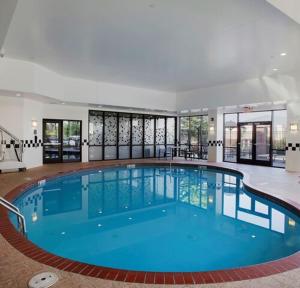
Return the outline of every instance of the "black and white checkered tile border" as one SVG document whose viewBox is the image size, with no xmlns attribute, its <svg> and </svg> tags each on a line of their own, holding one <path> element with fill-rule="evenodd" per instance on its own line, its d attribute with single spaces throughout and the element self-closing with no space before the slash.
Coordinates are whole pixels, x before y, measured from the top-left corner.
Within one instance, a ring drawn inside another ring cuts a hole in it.
<svg viewBox="0 0 300 288">
<path fill-rule="evenodd" d="M 291 143 L 287 143 L 289 144 L 286 146 L 286 151 L 296 151 L 300 152 L 300 143 L 294 143 L 296 144 Z"/>
<path fill-rule="evenodd" d="M 17 144 L 15 140 L 6 141 L 6 140 L 1 141 L 1 143 L 3 146 L 4 144 L 7 149 L 14 148 L 20 148 L 20 144 L 21 146 L 22 144 L 24 148 L 33 148 L 42 147 L 44 144 L 41 139 L 37 140 L 21 140 L 21 144 L 18 142 Z M 82 146 L 86 145 L 88 146 L 89 144 L 87 139 L 84 139 L 82 143 L 81 144 Z"/>
<path fill-rule="evenodd" d="M 208 142 L 208 146 L 212 146 L 211 147 L 215 146 L 219 146 L 219 147 L 223 146 L 223 141 L 221 140 L 212 140 L 214 141 L 210 140 Z"/>
</svg>

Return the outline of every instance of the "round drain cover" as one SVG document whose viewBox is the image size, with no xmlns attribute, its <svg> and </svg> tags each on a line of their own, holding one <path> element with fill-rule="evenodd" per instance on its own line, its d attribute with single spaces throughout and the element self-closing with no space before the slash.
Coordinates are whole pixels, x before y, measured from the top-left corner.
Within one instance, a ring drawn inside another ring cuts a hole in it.
<svg viewBox="0 0 300 288">
<path fill-rule="evenodd" d="M 35 276 L 29 281 L 28 286 L 30 288 L 46 288 L 50 287 L 55 284 L 58 280 L 58 276 L 55 274 L 51 272 L 44 272 Z"/>
</svg>

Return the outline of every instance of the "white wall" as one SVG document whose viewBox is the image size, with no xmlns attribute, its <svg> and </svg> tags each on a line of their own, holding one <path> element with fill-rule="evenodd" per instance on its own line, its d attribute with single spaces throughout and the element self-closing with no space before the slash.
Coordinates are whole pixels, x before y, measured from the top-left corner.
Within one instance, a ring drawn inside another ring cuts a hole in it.
<svg viewBox="0 0 300 288">
<path fill-rule="evenodd" d="M 287 108 L 287 112 L 288 117 L 287 122 L 288 131 L 287 132 L 287 143 L 291 143 L 292 145 L 286 152 L 286 169 L 289 171 L 296 172 L 300 172 L 300 148 L 295 146 L 298 145 L 296 144 L 300 145 L 300 100 L 288 103 Z M 298 124 L 298 131 L 290 131 L 290 124 Z M 295 150 L 294 152 L 292 149 L 293 146 Z"/>
<path fill-rule="evenodd" d="M 11 132 L 21 140 L 34 140 L 34 136 L 32 125 L 32 120 L 38 121 L 37 134 L 38 140 L 42 138 L 42 122 L 44 118 L 57 119 L 82 120 L 82 139 L 88 139 L 88 107 L 83 107 L 63 105 L 57 105 L 47 104 L 37 101 L 27 99 L 5 96 L 0 96 L 0 125 L 4 127 Z M 42 156 L 42 147 L 32 147 L 28 148 L 24 148 L 24 155 L 23 159 L 28 169 L 42 165 L 43 161 Z M 82 148 L 82 162 L 88 162 L 88 146 L 84 145 Z"/>
<path fill-rule="evenodd" d="M 16 98 L 10 97 L 4 97 L 0 95 L 0 125 L 7 129 L 18 138 L 22 138 L 23 136 L 23 129 L 20 123 L 22 123 L 23 119 L 23 99 Z"/>
<path fill-rule="evenodd" d="M 300 74 L 296 74 L 294 75 L 283 75 L 275 77 L 265 77 L 258 79 L 250 79 L 245 81 L 194 90 L 177 94 L 177 107 L 178 111 L 187 109 L 208 108 L 214 108 L 226 106 L 249 104 L 266 102 L 287 101 L 293 101 L 300 98 Z"/>
<path fill-rule="evenodd" d="M 89 103 L 103 105 L 114 105 L 134 108 L 157 109 L 163 110 L 176 111 L 176 94 L 160 91 L 138 88 L 101 82 L 97 82 L 75 78 L 65 77 L 55 72 L 49 70 L 44 67 L 33 63 L 8 58 L 0 59 L 0 90 L 15 91 L 46 96 L 65 102 Z"/>
</svg>

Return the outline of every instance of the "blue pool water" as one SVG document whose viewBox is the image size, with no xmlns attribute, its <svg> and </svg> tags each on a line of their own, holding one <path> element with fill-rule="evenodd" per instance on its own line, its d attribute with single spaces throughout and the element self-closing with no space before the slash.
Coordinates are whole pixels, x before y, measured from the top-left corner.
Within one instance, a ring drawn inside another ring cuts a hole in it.
<svg viewBox="0 0 300 288">
<path fill-rule="evenodd" d="M 203 271 L 245 266 L 277 259 L 294 253 L 300 249 L 299 217 L 281 207 L 248 192 L 243 186 L 241 175 L 218 170 L 204 168 L 160 167 L 149 166 L 128 169 L 124 167 L 79 172 L 40 183 L 22 194 L 15 202 L 26 218 L 28 229 L 28 238 L 38 246 L 52 253 L 71 259 L 91 264 L 123 269 L 168 272 Z"/>
</svg>

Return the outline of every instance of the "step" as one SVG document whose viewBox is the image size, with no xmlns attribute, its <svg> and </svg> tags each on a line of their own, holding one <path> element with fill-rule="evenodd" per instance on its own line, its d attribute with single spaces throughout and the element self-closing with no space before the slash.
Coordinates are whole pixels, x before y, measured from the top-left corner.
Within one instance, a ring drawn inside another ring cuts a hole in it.
<svg viewBox="0 0 300 288">
<path fill-rule="evenodd" d="M 0 161 L 0 173 L 6 173 L 13 172 L 17 172 L 26 170 L 26 167 L 24 163 L 23 162 L 13 161 Z"/>
</svg>

